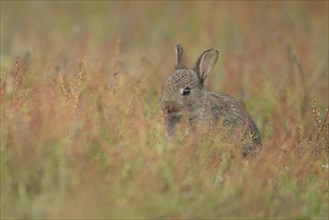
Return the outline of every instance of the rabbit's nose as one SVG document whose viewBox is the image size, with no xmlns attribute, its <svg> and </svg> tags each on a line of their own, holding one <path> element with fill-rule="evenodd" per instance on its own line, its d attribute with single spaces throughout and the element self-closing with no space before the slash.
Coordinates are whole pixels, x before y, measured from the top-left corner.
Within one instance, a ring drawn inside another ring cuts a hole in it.
<svg viewBox="0 0 329 220">
<path fill-rule="evenodd" d="M 166 100 L 162 102 L 162 110 L 169 113 L 175 112 L 179 112 L 180 110 L 179 104 L 178 104 L 175 102 L 170 100 Z"/>
<path fill-rule="evenodd" d="M 170 101 L 163 101 L 162 106 L 162 110 L 166 112 L 170 112 L 169 113 L 172 111 L 173 107 L 173 103 Z"/>
</svg>

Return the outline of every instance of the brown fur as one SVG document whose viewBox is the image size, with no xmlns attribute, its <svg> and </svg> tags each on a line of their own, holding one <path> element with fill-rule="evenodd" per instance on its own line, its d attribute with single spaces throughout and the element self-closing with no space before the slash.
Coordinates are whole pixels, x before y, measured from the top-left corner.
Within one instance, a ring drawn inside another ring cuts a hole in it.
<svg viewBox="0 0 329 220">
<path fill-rule="evenodd" d="M 218 49 L 211 49 L 206 51 L 199 57 L 193 69 L 187 66 L 187 60 L 183 48 L 178 44 L 176 47 L 176 53 L 177 57 L 175 70 L 171 76 L 165 81 L 161 96 L 161 107 L 166 113 L 166 136 L 170 136 L 174 131 L 177 124 L 181 121 L 183 108 L 187 110 L 189 114 L 190 125 L 201 124 L 209 129 L 218 128 L 228 133 L 232 140 L 242 136 L 241 140 L 244 144 L 243 155 L 245 156 L 251 152 L 255 152 L 261 148 L 261 140 L 259 132 L 255 124 L 249 114 L 240 103 L 236 101 L 231 97 L 223 93 L 218 93 L 208 92 L 204 86 L 204 82 L 213 69 L 218 57 Z M 183 92 L 186 86 L 189 93 L 184 95 Z"/>
</svg>

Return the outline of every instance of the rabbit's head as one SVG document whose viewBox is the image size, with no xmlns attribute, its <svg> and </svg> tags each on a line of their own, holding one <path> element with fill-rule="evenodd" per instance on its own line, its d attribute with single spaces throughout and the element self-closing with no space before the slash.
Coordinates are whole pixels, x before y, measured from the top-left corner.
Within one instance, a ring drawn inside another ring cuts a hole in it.
<svg viewBox="0 0 329 220">
<path fill-rule="evenodd" d="M 184 51 L 181 45 L 177 44 L 176 47 L 176 65 L 173 74 L 164 82 L 161 97 L 161 107 L 165 115 L 165 123 L 167 124 L 166 135 L 168 135 L 173 132 L 175 126 L 179 121 L 182 116 L 181 112 L 183 109 L 188 111 L 189 114 L 193 114 L 204 107 L 206 91 L 204 87 L 204 83 L 209 73 L 211 73 L 217 61 L 219 51 L 216 49 L 210 49 L 201 54 L 194 67 L 190 69 L 187 64 L 187 59 Z"/>
</svg>

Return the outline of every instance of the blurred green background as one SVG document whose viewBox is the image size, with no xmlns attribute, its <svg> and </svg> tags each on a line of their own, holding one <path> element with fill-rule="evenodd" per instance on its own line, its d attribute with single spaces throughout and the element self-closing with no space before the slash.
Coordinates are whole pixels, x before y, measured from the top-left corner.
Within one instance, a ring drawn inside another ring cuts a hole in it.
<svg viewBox="0 0 329 220">
<path fill-rule="evenodd" d="M 77 218 L 81 219 L 100 218 L 328 218 L 328 120 L 326 116 L 328 110 L 328 1 L 1 1 L 1 218 L 45 218 Z M 159 96 L 164 81 L 174 69 L 176 42 L 184 46 L 191 67 L 204 50 L 215 47 L 220 50 L 220 56 L 214 72 L 207 81 L 207 87 L 214 91 L 224 91 L 244 103 L 261 131 L 264 149 L 258 157 L 252 160 L 241 159 L 238 149 L 225 145 L 216 137 L 201 137 L 180 131 L 172 142 L 164 140 L 162 115 L 159 106 Z"/>
</svg>

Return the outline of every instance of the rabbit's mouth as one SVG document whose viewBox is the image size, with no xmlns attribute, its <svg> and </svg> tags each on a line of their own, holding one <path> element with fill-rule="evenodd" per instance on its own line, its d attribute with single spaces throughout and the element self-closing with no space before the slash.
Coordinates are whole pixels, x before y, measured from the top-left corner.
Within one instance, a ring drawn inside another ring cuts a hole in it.
<svg viewBox="0 0 329 220">
<path fill-rule="evenodd" d="M 175 131 L 176 124 L 180 122 L 183 115 L 179 112 L 169 112 L 168 109 L 165 109 L 164 112 L 164 117 L 165 131 L 165 135 L 167 139 L 171 139 L 170 138 Z"/>
<path fill-rule="evenodd" d="M 176 125 L 180 122 L 183 115 L 181 111 L 182 110 L 184 106 L 181 104 L 175 101 L 171 100 L 165 100 L 161 102 L 161 106 L 163 111 L 164 120 L 165 130 L 165 135 L 167 139 L 171 139 L 170 138 L 175 131 Z"/>
</svg>

